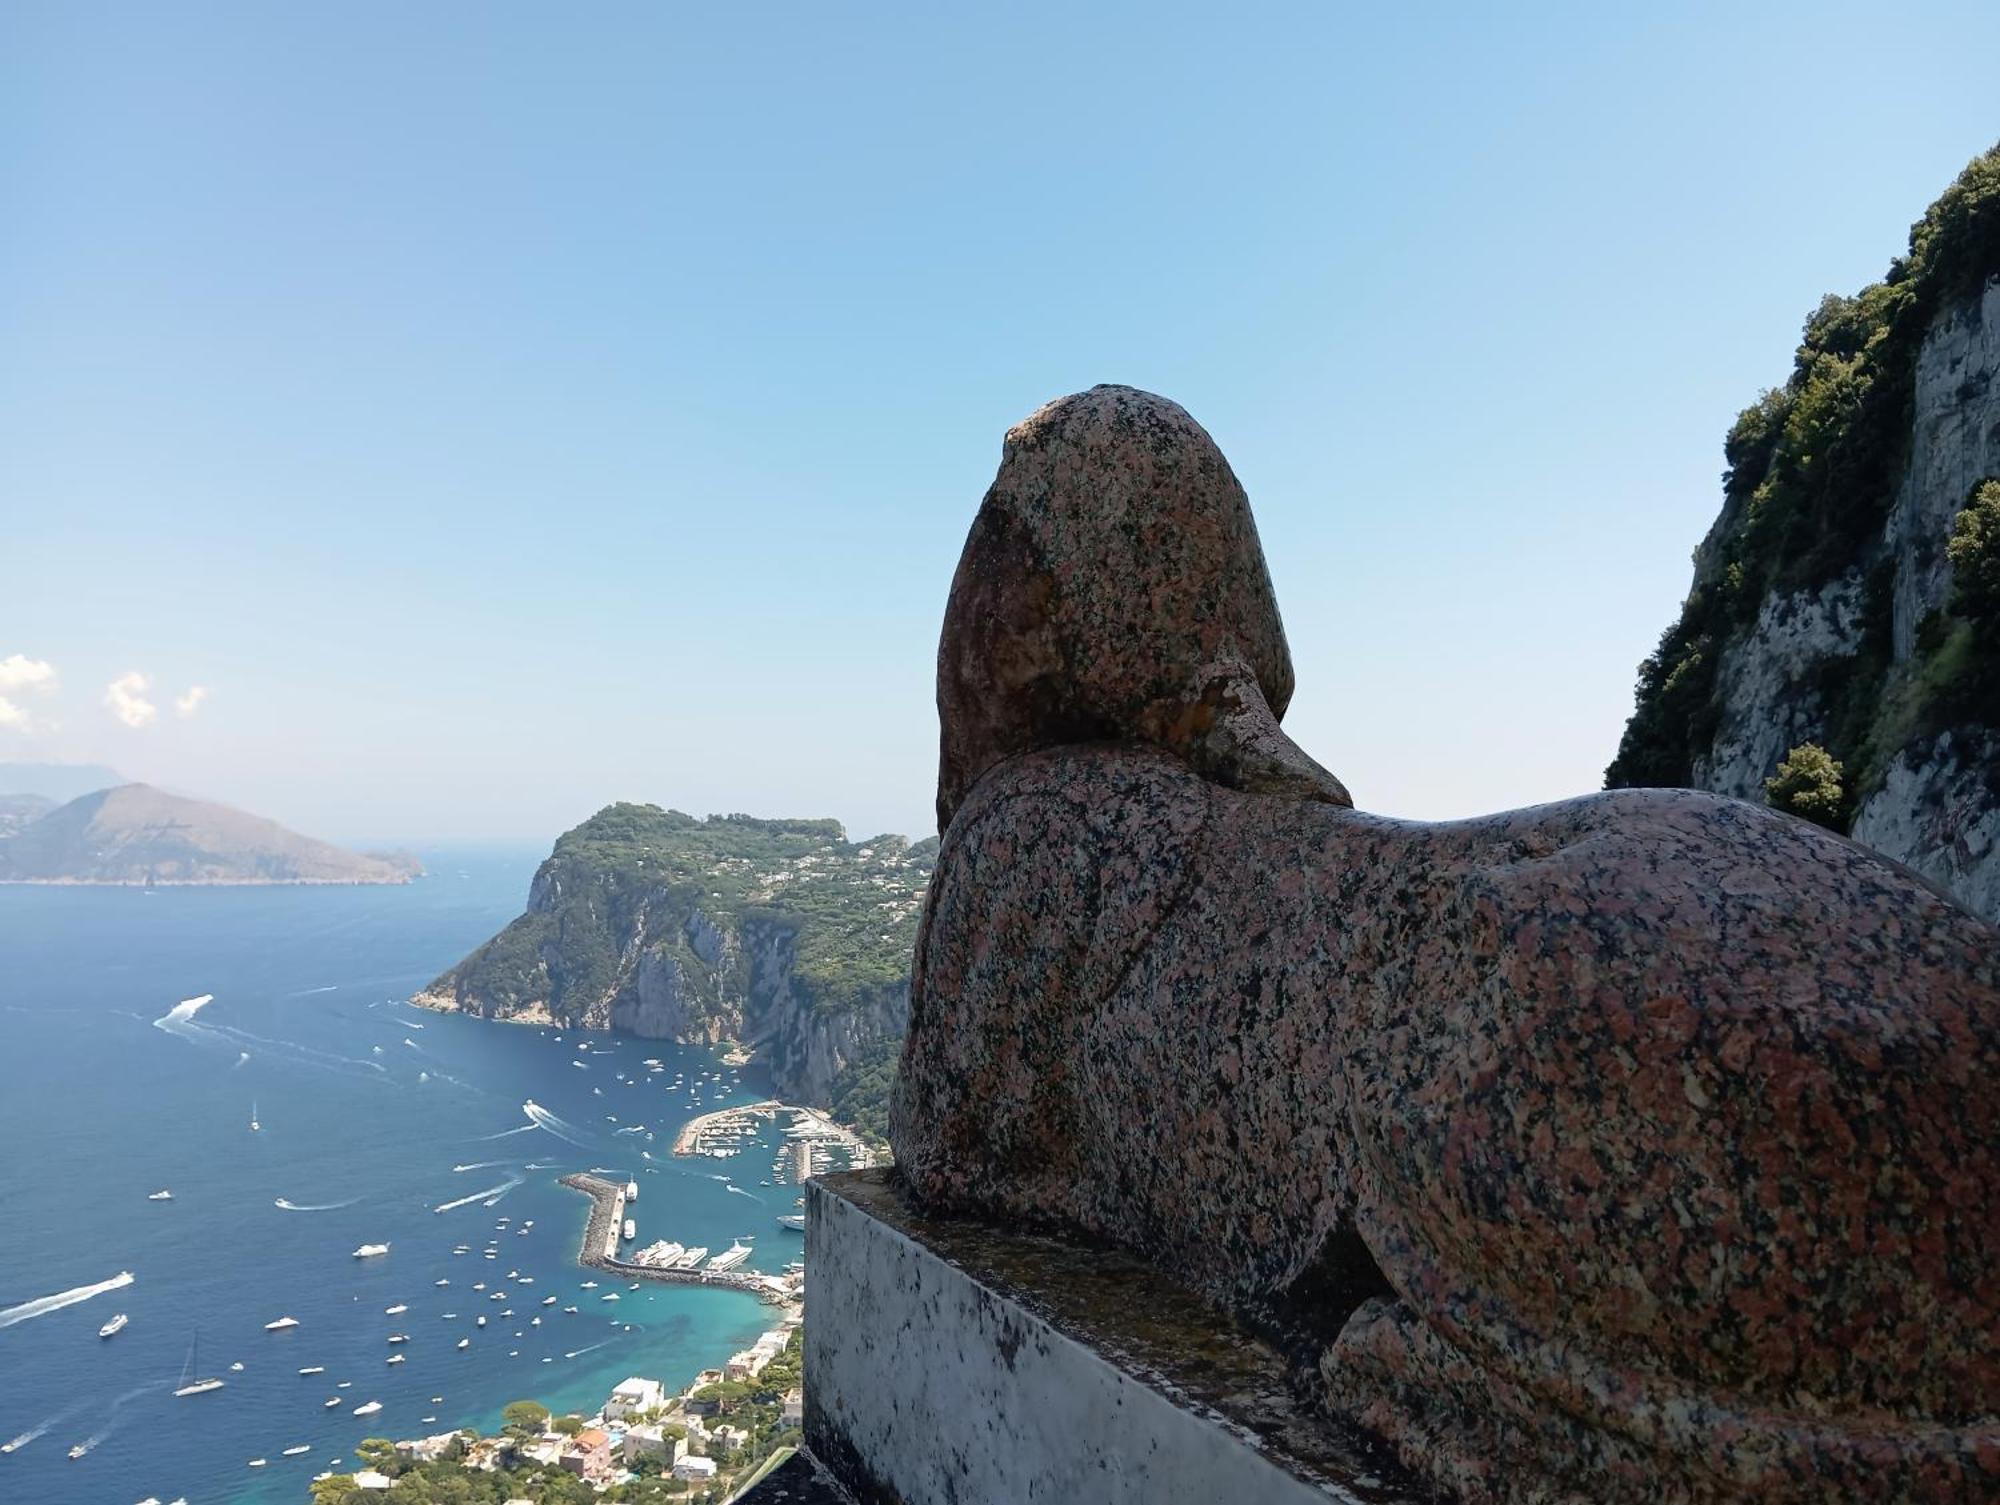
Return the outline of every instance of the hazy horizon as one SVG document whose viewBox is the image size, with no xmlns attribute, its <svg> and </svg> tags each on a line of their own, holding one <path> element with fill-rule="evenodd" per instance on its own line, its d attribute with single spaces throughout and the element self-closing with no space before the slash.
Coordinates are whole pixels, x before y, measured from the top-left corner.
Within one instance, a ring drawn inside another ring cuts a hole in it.
<svg viewBox="0 0 2000 1505">
<path fill-rule="evenodd" d="M 1254 504 L 1298 672 L 1288 729 L 1372 811 L 1444 819 L 1596 789 L 1630 709 L 1634 670 L 1673 617 L 1720 497 L 1721 441 L 1736 412 L 1787 375 L 1800 326 L 1821 297 L 1879 279 L 1919 214 L 1996 135 L 1989 76 L 2000 11 L 1967 3 L 1878 8 L 1798 3 L 1661 15 L 1567 4 L 1521 15 L 1149 6 L 972 11 L 546 12 L 533 7 L 14 6 L 0 21 L 0 185 L 16 212 L 0 265 L 0 460 L 8 581 L 0 619 L 0 761 L 93 761 L 336 841 L 541 843 L 619 798 L 708 812 L 834 816 L 854 835 L 932 830 L 935 638 L 956 556 L 1008 426 L 1055 395 L 1114 380 L 1168 394 L 1214 433 Z"/>
</svg>

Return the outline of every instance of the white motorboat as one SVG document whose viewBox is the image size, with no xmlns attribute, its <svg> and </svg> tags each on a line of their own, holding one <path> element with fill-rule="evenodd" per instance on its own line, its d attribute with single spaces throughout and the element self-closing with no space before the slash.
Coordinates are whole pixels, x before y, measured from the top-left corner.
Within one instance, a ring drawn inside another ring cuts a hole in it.
<svg viewBox="0 0 2000 1505">
<path fill-rule="evenodd" d="M 357 1416 L 373 1415 L 381 1411 L 382 1407 L 380 1401 L 370 1401 L 353 1409 L 351 1414 Z"/>
<path fill-rule="evenodd" d="M 470 1338 L 464 1338 L 456 1345 L 458 1349 L 463 1350 L 470 1348 Z"/>
<path fill-rule="evenodd" d="M 164 1188 L 149 1195 L 147 1199 L 154 1201 L 169 1201 L 173 1199 L 172 1191 Z"/>
<path fill-rule="evenodd" d="M 128 1315 L 120 1312 L 100 1327 L 99 1335 L 102 1340 L 115 1335 L 124 1329 L 129 1320 Z"/>
<path fill-rule="evenodd" d="M 287 1315 L 266 1324 L 264 1329 L 268 1332 L 274 1332 L 286 1330 L 300 1325 L 298 1319 Z"/>
<path fill-rule="evenodd" d="M 393 1365 L 400 1364 L 405 1362 L 406 1356 L 400 1353 L 390 1355 L 386 1361 L 388 1365 Z"/>
<path fill-rule="evenodd" d="M 302 1376 L 309 1376 L 323 1374 L 325 1371 L 325 1366 L 319 1366 L 309 1366 L 300 1368 L 297 1372 Z"/>
<path fill-rule="evenodd" d="M 385 1308 L 385 1315 L 399 1315 L 407 1312 L 408 1308 L 407 1304 L 399 1303 Z"/>
<path fill-rule="evenodd" d="M 329 1398 L 323 1402 L 323 1408 L 329 1409 L 336 1408 L 343 1404 L 343 1398 L 336 1396 Z"/>
<path fill-rule="evenodd" d="M 387 1254 L 390 1248 L 389 1243 L 365 1243 L 353 1250 L 353 1257 L 359 1259 L 379 1256 Z"/>
<path fill-rule="evenodd" d="M 301 1455 L 311 1450 L 311 1444 L 299 1444 L 282 1450 L 281 1456 L 290 1457 Z"/>
<path fill-rule="evenodd" d="M 396 1333 L 388 1336 L 386 1341 L 391 1345 L 397 1345 L 409 1342 L 409 1335 L 405 1333 Z"/>
</svg>

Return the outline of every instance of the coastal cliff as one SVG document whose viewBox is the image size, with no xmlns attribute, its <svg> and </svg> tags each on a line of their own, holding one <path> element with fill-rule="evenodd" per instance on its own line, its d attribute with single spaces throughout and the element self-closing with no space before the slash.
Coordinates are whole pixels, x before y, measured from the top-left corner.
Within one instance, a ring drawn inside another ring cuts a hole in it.
<svg viewBox="0 0 2000 1505">
<path fill-rule="evenodd" d="M 2000 920 L 2000 363 L 2000 147 L 1974 161 L 1917 225 L 1885 279 L 1850 298 L 1829 295 L 1808 320 L 1789 380 L 1747 408 L 1727 436 L 1723 509 L 1695 554 L 1694 579 L 1681 615 L 1641 669 L 1635 711 L 1607 776 L 1608 786 L 1683 785 L 1774 804 L 1845 833 L 1920 872 L 1983 916 Z"/>
<path fill-rule="evenodd" d="M 827 1106 L 842 1089 L 842 1072 L 903 1034 L 908 1014 L 908 972 L 915 928 L 937 843 L 886 835 L 850 843 L 837 821 L 765 820 L 743 815 L 696 817 L 650 805 L 609 806 L 560 838 L 532 881 L 526 913 L 412 1000 L 429 1007 L 692 1043 L 737 1042 L 771 1070 L 777 1091 L 791 1100 Z"/>
</svg>

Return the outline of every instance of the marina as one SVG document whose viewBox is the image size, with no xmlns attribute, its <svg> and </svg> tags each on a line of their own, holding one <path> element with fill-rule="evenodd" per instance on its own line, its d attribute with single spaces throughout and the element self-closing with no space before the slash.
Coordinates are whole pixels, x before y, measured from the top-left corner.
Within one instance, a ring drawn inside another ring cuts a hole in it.
<svg viewBox="0 0 2000 1505">
<path fill-rule="evenodd" d="M 577 1257 L 580 1264 L 630 1279 L 713 1286 L 745 1291 L 773 1304 L 796 1300 L 803 1286 L 796 1275 L 772 1275 L 734 1268 L 750 1251 L 745 1245 L 741 1256 L 727 1267 L 642 1264 L 618 1255 L 625 1203 L 624 1185 L 587 1172 L 562 1176 L 559 1183 L 589 1197 L 592 1205 Z M 703 1247 L 698 1253 L 704 1258 L 709 1251 Z"/>
</svg>

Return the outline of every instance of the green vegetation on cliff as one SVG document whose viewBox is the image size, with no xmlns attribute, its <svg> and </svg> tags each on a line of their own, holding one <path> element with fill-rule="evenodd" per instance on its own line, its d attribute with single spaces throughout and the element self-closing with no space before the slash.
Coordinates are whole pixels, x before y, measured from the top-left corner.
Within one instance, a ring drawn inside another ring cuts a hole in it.
<svg viewBox="0 0 2000 1505">
<path fill-rule="evenodd" d="M 1767 599 L 1811 589 L 1858 570 L 1865 581 L 1857 645 L 1810 686 L 1823 708 L 1825 752 L 1848 770 L 1847 809 L 1880 780 L 1888 762 L 1908 740 L 1953 724 L 2000 725 L 2000 697 L 1992 694 L 1992 656 L 1970 653 L 1962 630 L 1976 584 L 1920 630 L 1918 663 L 1896 666 L 1890 644 L 1895 560 L 1882 545 L 1883 530 L 1909 455 L 1918 351 L 1933 321 L 2000 271 L 2000 147 L 1975 159 L 1911 230 L 1908 255 L 1895 259 L 1884 279 L 1851 297 L 1827 296 L 1808 319 L 1789 379 L 1744 410 L 1726 438 L 1723 511 L 1698 556 L 1696 580 L 1680 615 L 1640 670 L 1634 713 L 1605 779 L 1610 787 L 1692 784 L 1697 760 L 1712 748 L 1722 714 L 1717 679 L 1722 652 L 1747 634 Z"/>
<path fill-rule="evenodd" d="M 535 876 L 528 911 L 426 990 L 481 1013 L 509 1015 L 540 1006 L 563 1023 L 615 1024 L 646 1007 L 670 1008 L 676 1034 L 733 1035 L 751 1006 L 753 953 L 778 943 L 787 951 L 791 992 L 810 1010 L 841 1013 L 906 984 L 917 916 L 936 846 L 887 835 L 850 843 L 837 821 L 763 819 L 737 814 L 700 819 L 655 805 L 612 804 L 560 838 Z"/>
</svg>

